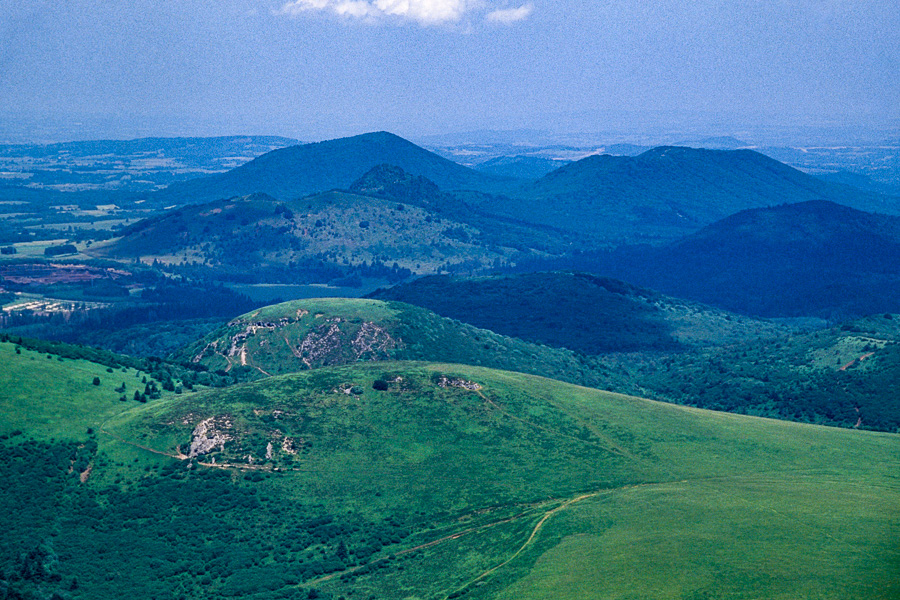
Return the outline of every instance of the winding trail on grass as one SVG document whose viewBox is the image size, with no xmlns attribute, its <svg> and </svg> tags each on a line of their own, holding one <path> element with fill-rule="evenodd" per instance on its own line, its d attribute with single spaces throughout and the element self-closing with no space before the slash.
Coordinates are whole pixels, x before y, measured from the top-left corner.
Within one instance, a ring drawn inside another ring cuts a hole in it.
<svg viewBox="0 0 900 600">
<path fill-rule="evenodd" d="M 530 546 L 547 521 L 556 514 L 579 502 L 603 495 L 608 495 L 643 488 L 652 488 L 696 482 L 706 482 L 726 480 L 733 481 L 753 481 L 763 477 L 778 474 L 806 472 L 802 469 L 787 469 L 774 471 L 731 476 L 722 476 L 700 477 L 677 480 L 652 482 L 633 484 L 612 488 L 606 488 L 581 494 L 565 501 L 556 507 L 546 512 L 533 528 L 530 535 L 514 554 L 501 563 L 491 568 L 459 587 L 455 591 L 462 591 L 486 578 L 512 562 Z M 437 541 L 440 542 L 455 539 L 452 535 Z M 769 509 L 783 517 L 786 516 Z"/>
<path fill-rule="evenodd" d="M 545 512 L 521 547 L 507 560 L 486 571 L 460 588 L 462 589 L 485 578 L 514 560 L 531 544 L 546 522 L 550 517 L 576 503 L 606 493 L 612 493 L 632 488 L 681 482 L 660 482 L 644 484 L 630 485 L 617 488 L 608 488 L 583 494 L 566 500 L 557 506 Z M 393 552 L 392 556 L 396 557 L 405 555 L 458 539 L 469 534 L 476 533 L 531 516 L 534 511 L 525 511 L 518 514 L 495 521 L 465 529 L 457 532 L 401 551 Z M 296 587 L 317 585 L 347 574 L 351 574 L 386 559 L 380 558 L 346 570 L 329 574 L 300 584 Z"/>
<path fill-rule="evenodd" d="M 600 495 L 604 491 L 598 491 L 580 495 L 570 499 L 553 509 L 545 513 L 535 526 L 527 540 L 523 544 L 512 556 L 505 561 L 486 571 L 468 583 L 464 587 L 471 585 L 489 576 L 514 560 L 531 544 L 547 520 L 557 513 L 580 501 Z"/>
<path fill-rule="evenodd" d="M 105 423 L 98 428 L 100 432 L 109 436 L 119 442 L 145 451 L 179 460 L 186 460 L 190 457 L 181 453 L 175 454 L 169 453 L 142 445 L 134 442 L 129 441 L 106 430 L 104 426 Z"/>
<path fill-rule="evenodd" d="M 468 528 L 416 546 L 392 553 L 393 557 L 402 556 L 439 545 L 443 543 L 455 540 L 467 535 L 496 527 L 529 516 L 532 511 L 527 511 L 495 521 Z M 380 558 L 346 570 L 326 575 L 310 581 L 304 582 L 301 586 L 315 585 L 335 578 L 347 574 L 351 574 L 364 568 L 384 560 L 384 558 Z"/>
</svg>

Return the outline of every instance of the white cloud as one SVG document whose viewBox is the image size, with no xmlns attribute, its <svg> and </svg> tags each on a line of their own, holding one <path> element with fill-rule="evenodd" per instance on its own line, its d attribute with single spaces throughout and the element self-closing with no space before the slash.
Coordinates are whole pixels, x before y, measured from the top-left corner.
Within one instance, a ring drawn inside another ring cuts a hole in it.
<svg viewBox="0 0 900 600">
<path fill-rule="evenodd" d="M 453 24 L 463 21 L 467 16 L 488 11 L 485 18 L 490 21 L 510 23 L 524 19 L 533 11 L 533 4 L 528 4 L 516 9 L 505 9 L 489 11 L 484 0 L 290 0 L 281 7 L 277 14 L 292 16 L 298 16 L 305 13 L 326 12 L 341 16 L 374 22 L 383 20 L 410 21 L 425 25 Z"/>
<path fill-rule="evenodd" d="M 502 9 L 492 11 L 487 14 L 485 18 L 487 21 L 508 24 L 521 21 L 529 17 L 533 11 L 534 6 L 531 2 L 518 8 Z"/>
<path fill-rule="evenodd" d="M 343 16 L 371 20 L 391 17 L 418 22 L 425 25 L 456 22 L 467 12 L 478 4 L 469 0 L 292 0 L 281 7 L 279 14 L 295 16 L 312 11 L 324 11 Z"/>
</svg>

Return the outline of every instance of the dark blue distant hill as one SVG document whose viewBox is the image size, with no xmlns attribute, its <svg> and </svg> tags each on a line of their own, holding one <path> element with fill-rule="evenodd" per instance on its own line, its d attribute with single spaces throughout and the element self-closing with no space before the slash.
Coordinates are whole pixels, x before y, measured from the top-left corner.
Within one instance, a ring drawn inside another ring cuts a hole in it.
<svg viewBox="0 0 900 600">
<path fill-rule="evenodd" d="M 270 152 L 228 172 L 175 184 L 159 193 L 159 198 L 171 203 L 178 202 L 195 203 L 256 193 L 265 193 L 281 200 L 293 199 L 317 192 L 335 189 L 345 189 L 375 166 L 382 164 L 396 165 L 412 175 L 426 177 L 444 190 L 471 189 L 482 191 L 494 191 L 510 187 L 506 179 L 480 173 L 441 157 L 395 135 L 385 132 L 376 132 L 345 138 L 284 148 Z"/>
<path fill-rule="evenodd" d="M 812 201 L 803 203 L 740 212 L 679 241 L 660 248 L 622 248 L 592 266 L 598 271 L 669 294 L 711 304 L 742 313 L 773 317 L 807 316 L 812 315 L 834 319 L 885 312 L 900 312 L 900 217 L 867 213 L 826 201 Z"/>
<path fill-rule="evenodd" d="M 603 155 L 594 155 L 564 166 L 529 184 L 524 185 L 508 197 L 492 200 L 479 208 L 545 225 L 590 234 L 611 242 L 655 242 L 676 239 L 742 210 L 815 200 L 829 200 L 862 210 L 900 214 L 900 199 L 825 182 L 751 150 L 709 150 L 680 147 L 658 147 L 634 157 Z"/>
<path fill-rule="evenodd" d="M 610 278 L 575 272 L 541 272 L 473 278 L 444 276 L 429 276 L 372 293 L 369 297 L 384 300 L 397 300 L 424 307 L 443 316 L 535 343 L 567 348 L 586 354 L 644 351 L 674 351 L 710 343 L 711 338 L 700 332 L 717 330 L 715 344 L 734 337 L 754 337 L 749 331 L 772 333 L 776 328 L 703 306 L 669 297 Z"/>
</svg>

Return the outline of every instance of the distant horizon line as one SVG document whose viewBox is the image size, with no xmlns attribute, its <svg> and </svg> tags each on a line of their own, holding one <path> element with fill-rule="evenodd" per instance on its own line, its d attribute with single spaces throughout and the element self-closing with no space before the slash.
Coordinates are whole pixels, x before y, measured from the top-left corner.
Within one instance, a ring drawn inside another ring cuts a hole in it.
<svg viewBox="0 0 900 600">
<path fill-rule="evenodd" d="M 314 143 L 382 132 L 387 132 L 415 143 L 434 146 L 463 146 L 467 144 L 506 145 L 517 146 L 565 144 L 580 147 L 619 144 L 642 146 L 674 145 L 731 139 L 745 147 L 807 145 L 821 143 L 860 145 L 884 144 L 900 147 L 900 125 L 879 127 L 799 126 L 765 126 L 762 131 L 724 131 L 717 128 L 686 130 L 671 129 L 665 132 L 589 131 L 556 132 L 539 128 L 506 128 L 490 129 L 482 128 L 431 134 L 413 135 L 376 127 L 361 132 L 318 136 L 297 136 L 284 133 L 256 132 L 225 133 L 221 132 L 160 131 L 156 133 L 141 131 L 83 131 L 80 136 L 74 129 L 67 132 L 51 127 L 44 131 L 9 131 L 0 117 L 0 146 L 25 145 L 47 146 L 74 143 L 103 142 L 129 142 L 153 139 L 175 140 L 182 139 L 273 138 L 301 144 Z"/>
</svg>

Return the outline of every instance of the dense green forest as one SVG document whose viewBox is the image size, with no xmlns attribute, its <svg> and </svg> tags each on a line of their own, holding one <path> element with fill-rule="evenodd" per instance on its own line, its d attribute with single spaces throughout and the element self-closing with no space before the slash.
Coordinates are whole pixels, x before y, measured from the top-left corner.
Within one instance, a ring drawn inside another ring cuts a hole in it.
<svg viewBox="0 0 900 600">
<path fill-rule="evenodd" d="M 683 404 L 717 410 L 844 427 L 900 432 L 900 326 L 894 315 L 886 314 L 791 338 L 777 338 L 763 344 L 746 343 L 702 353 L 689 353 L 650 360 L 638 367 L 640 360 L 635 361 L 634 376 L 650 395 Z"/>
</svg>

